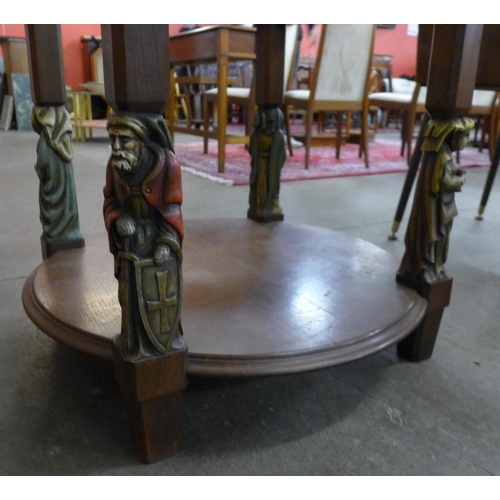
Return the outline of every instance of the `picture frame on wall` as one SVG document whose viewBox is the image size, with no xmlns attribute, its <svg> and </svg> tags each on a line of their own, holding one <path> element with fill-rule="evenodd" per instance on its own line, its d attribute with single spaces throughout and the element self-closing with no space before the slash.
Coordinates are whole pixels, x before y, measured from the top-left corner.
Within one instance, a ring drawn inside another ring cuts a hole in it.
<svg viewBox="0 0 500 500">
<path fill-rule="evenodd" d="M 396 28 L 396 24 L 377 24 L 377 28 L 388 29 L 394 29 Z"/>
<path fill-rule="evenodd" d="M 9 130 L 11 126 L 14 107 L 14 99 L 12 95 L 5 95 L 3 100 L 1 116 L 0 117 L 0 129 L 5 131 Z"/>
</svg>

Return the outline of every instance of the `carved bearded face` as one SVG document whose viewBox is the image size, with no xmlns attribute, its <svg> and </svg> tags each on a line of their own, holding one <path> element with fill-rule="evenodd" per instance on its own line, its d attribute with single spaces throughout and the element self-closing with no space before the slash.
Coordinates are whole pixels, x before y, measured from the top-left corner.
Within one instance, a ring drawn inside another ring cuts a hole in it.
<svg viewBox="0 0 500 500">
<path fill-rule="evenodd" d="M 136 167 L 139 161 L 143 147 L 143 143 L 133 131 L 126 127 L 111 127 L 108 129 L 108 133 L 111 143 L 112 152 L 111 155 L 111 164 L 113 169 L 120 172 L 132 172 Z"/>
</svg>

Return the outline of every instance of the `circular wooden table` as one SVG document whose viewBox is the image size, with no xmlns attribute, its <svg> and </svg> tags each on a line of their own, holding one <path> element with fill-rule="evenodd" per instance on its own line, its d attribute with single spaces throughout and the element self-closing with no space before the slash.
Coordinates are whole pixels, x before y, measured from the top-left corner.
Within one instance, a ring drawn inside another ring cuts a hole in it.
<svg viewBox="0 0 500 500">
<path fill-rule="evenodd" d="M 185 220 L 182 320 L 185 339 L 189 350 L 188 374 L 205 376 L 247 376 L 281 374 L 323 368 L 358 359 L 382 350 L 404 338 L 419 324 L 426 310 L 426 302 L 414 291 L 395 282 L 398 263 L 392 255 L 372 244 L 346 234 L 316 227 L 294 225 L 284 222 L 260 224 L 247 219 Z M 117 298 L 117 282 L 113 275 L 113 258 L 108 249 L 107 233 L 86 241 L 86 248 L 60 252 L 47 259 L 28 277 L 23 290 L 23 303 L 28 316 L 44 332 L 63 344 L 101 358 L 112 359 L 112 338 L 120 332 L 121 312 Z"/>
</svg>

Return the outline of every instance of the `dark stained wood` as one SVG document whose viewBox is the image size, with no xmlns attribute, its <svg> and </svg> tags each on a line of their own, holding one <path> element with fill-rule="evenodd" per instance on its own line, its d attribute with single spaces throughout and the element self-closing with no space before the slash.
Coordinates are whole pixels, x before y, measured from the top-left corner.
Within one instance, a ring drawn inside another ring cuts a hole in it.
<svg viewBox="0 0 500 500">
<path fill-rule="evenodd" d="M 130 403 L 129 413 L 139 459 L 147 463 L 159 460 L 175 453 L 179 445 L 179 432 L 181 415 L 180 404 L 182 391 L 185 385 L 187 347 L 182 348 L 180 352 L 172 349 L 164 354 L 157 353 L 146 359 L 139 357 L 130 360 L 128 348 L 112 350 L 116 375 L 121 390 Z M 168 104 L 170 79 L 169 68 L 169 42 L 168 25 L 113 25 L 102 25 L 103 56 L 106 99 L 114 111 L 157 114 L 160 118 Z M 127 324 L 129 313 L 137 304 L 127 300 L 122 301 L 123 312 L 121 326 L 117 333 L 122 330 L 119 341 L 123 341 L 127 328 L 132 329 L 131 324 Z M 120 276 L 120 286 L 127 290 L 135 286 L 132 281 Z M 116 295 L 119 284 L 115 281 L 113 288 Z M 108 268 L 108 274 L 111 278 L 114 273 Z M 133 330 L 132 335 L 139 334 Z"/>
<path fill-rule="evenodd" d="M 483 192 L 478 210 L 478 214 L 476 217 L 477 220 L 483 220 L 482 214 L 483 214 L 488 201 L 489 196 L 494 182 L 500 161 L 500 134 L 496 140 L 494 148 L 494 152 L 492 161 L 484 187 Z"/>
<path fill-rule="evenodd" d="M 204 27 L 170 36 L 170 65 L 197 64 L 215 62 L 219 54 L 218 48 L 223 48 L 223 55 L 233 60 L 240 59 L 255 59 L 255 29 L 247 28 L 234 25 L 218 25 L 216 26 Z M 223 32 L 227 32 L 227 44 L 220 46 L 220 37 Z"/>
<path fill-rule="evenodd" d="M 500 89 L 500 58 L 498 57 L 496 48 L 500 45 L 500 24 L 484 24 L 483 31 L 476 80 L 476 88 L 480 88 L 498 90 Z"/>
<path fill-rule="evenodd" d="M 481 89 L 500 90 L 500 60 L 492 48 L 500 45 L 500 25 L 496 24 L 483 26 L 475 88 Z M 420 148 L 424 127 L 422 124 L 419 134 L 412 159 L 410 163 L 407 177 L 402 191 L 392 227 L 392 233 L 388 238 L 397 239 L 395 234 L 399 227 L 420 162 L 421 154 Z M 433 25 L 419 25 L 419 31 L 417 61 L 417 81 L 423 85 L 426 85 L 428 73 L 428 64 L 432 43 Z M 481 220 L 484 212 L 500 161 L 500 139 L 490 138 L 490 148 L 495 143 L 493 152 L 489 150 L 492 161 L 481 199 L 476 219 Z"/>
<path fill-rule="evenodd" d="M 417 52 L 416 81 L 425 87 L 427 85 L 430 57 L 431 55 L 434 26 L 433 24 L 419 24 L 418 33 Z"/>
<path fill-rule="evenodd" d="M 180 352 L 176 352 L 138 362 L 131 362 L 123 359 L 120 353 L 114 349 L 113 353 L 115 373 L 122 392 L 128 401 L 130 410 L 129 414 L 135 439 L 137 454 L 142 462 L 149 463 L 163 459 L 174 454 L 178 449 L 180 434 L 180 424 L 182 391 L 186 385 L 187 348 Z"/>
<path fill-rule="evenodd" d="M 482 32 L 483 25 L 467 24 L 435 24 L 434 29 L 433 42 L 429 70 L 426 108 L 433 119 L 447 119 L 466 115 L 471 106 L 473 90 L 475 86 Z"/>
<path fill-rule="evenodd" d="M 165 396 L 138 401 L 129 401 L 129 416 L 134 433 L 137 456 L 141 462 L 150 463 L 164 459 L 173 455 L 178 451 L 180 436 L 180 420 L 182 392 L 179 391 Z"/>
<path fill-rule="evenodd" d="M 419 260 L 424 253 L 414 246 L 424 245 L 430 238 L 428 233 L 432 227 L 429 218 L 439 226 L 441 232 L 444 225 L 439 215 L 432 213 L 431 199 L 440 199 L 442 193 L 452 193 L 454 189 L 440 186 L 440 192 L 436 194 L 432 184 L 434 180 L 428 169 L 435 168 L 441 179 L 445 175 L 438 170 L 443 167 L 439 162 L 437 150 L 429 153 L 429 161 L 421 164 L 419 181 L 405 238 L 406 251 L 400 270 L 395 277 L 398 282 L 413 288 L 428 301 L 428 309 L 423 321 L 415 331 L 398 345 L 398 355 L 413 361 L 423 361 L 431 356 L 438 332 L 443 311 L 450 301 L 452 279 L 438 274 L 435 278 L 422 272 L 424 264 Z M 432 119 L 445 122 L 466 115 L 471 106 L 473 91 L 475 87 L 483 25 L 440 25 L 434 25 L 427 89 L 426 108 Z M 446 260 L 447 247 L 443 254 L 436 257 L 436 262 Z M 427 253 L 423 258 L 425 265 L 429 264 L 431 270 L 433 265 L 427 258 Z M 442 146 L 438 154 L 447 154 L 450 150 Z M 412 171 L 417 168 L 416 159 Z M 419 153 L 414 152 L 415 159 Z"/>
<path fill-rule="evenodd" d="M 399 341 L 414 330 L 425 314 L 426 303 L 416 292 L 394 282 L 398 262 L 391 255 L 376 246 L 348 235 L 320 228 L 278 223 L 261 224 L 248 220 L 185 220 L 183 325 L 185 340 L 189 347 L 188 373 L 203 376 L 246 376 L 280 374 L 318 369 L 358 359 L 384 349 Z M 120 313 L 115 280 L 112 275 L 113 260 L 107 249 L 106 234 L 87 241 L 86 249 L 59 253 L 43 262 L 27 281 L 23 291 L 23 303 L 28 315 L 40 329 L 57 340 L 84 352 L 112 360 L 112 339 L 120 330 Z"/>
<path fill-rule="evenodd" d="M 257 58 L 256 63 L 256 104 L 260 106 L 280 106 L 283 104 L 285 53 L 285 36 L 286 24 L 261 24 L 257 26 L 255 49 Z"/>
<path fill-rule="evenodd" d="M 168 101 L 169 91 L 169 66 L 168 25 L 148 25 L 144 24 L 134 25 L 125 25 L 113 24 L 102 26 L 103 55 L 106 99 L 109 105 L 116 111 L 146 112 L 162 114 Z"/>
<path fill-rule="evenodd" d="M 442 316 L 445 308 L 449 305 L 453 280 L 450 278 L 431 284 L 420 284 L 416 289 L 422 297 L 426 299 L 428 304 L 426 313 L 423 320 L 415 330 L 398 344 L 398 355 L 401 357 L 410 361 L 419 362 L 430 358 L 432 354 L 439 329 Z M 398 274 L 396 279 L 403 284 L 410 285 L 402 276 Z"/>
<path fill-rule="evenodd" d="M 32 97 L 36 106 L 54 106 L 63 105 L 66 101 L 66 87 L 60 25 L 54 24 L 28 24 L 25 26 L 28 48 L 28 57 L 30 69 Z"/>
</svg>

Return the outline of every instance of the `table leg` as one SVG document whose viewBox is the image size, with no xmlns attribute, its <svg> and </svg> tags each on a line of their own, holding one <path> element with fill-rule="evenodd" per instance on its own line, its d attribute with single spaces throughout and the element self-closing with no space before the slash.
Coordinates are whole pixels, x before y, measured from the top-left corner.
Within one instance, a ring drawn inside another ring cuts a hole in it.
<svg viewBox="0 0 500 500">
<path fill-rule="evenodd" d="M 498 135 L 496 143 L 494 149 L 494 153 L 492 161 L 483 192 L 478 211 L 478 215 L 476 217 L 477 220 L 481 220 L 483 219 L 482 215 L 484 212 L 489 196 L 498 168 L 500 161 L 500 135 Z M 490 143 L 492 143 L 492 139 L 490 137 Z"/>
<path fill-rule="evenodd" d="M 222 31 L 220 35 L 221 37 L 219 41 L 220 45 L 219 56 L 217 61 L 218 67 L 218 102 L 217 125 L 218 155 L 218 173 L 224 173 L 225 158 L 226 128 L 227 112 L 226 112 L 228 103 L 226 90 L 228 81 L 228 66 L 229 60 L 226 54 L 229 49 L 229 33 L 226 31 Z"/>
</svg>

